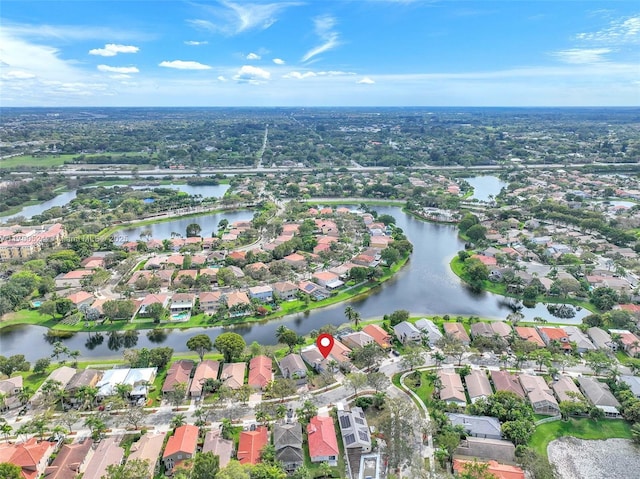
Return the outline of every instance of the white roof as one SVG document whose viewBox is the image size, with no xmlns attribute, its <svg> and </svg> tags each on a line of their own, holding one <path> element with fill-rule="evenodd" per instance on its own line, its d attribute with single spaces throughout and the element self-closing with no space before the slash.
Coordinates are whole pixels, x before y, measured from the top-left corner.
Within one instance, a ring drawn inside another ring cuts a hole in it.
<svg viewBox="0 0 640 479">
<path fill-rule="evenodd" d="M 113 369 L 105 371 L 103 376 L 96 386 L 99 390 L 98 395 L 104 397 L 115 394 L 115 388 L 117 384 L 126 384 L 130 385 L 135 389 L 131 392 L 134 395 L 146 393 L 146 384 L 152 381 L 156 374 L 157 368 L 123 368 L 121 369 Z"/>
</svg>

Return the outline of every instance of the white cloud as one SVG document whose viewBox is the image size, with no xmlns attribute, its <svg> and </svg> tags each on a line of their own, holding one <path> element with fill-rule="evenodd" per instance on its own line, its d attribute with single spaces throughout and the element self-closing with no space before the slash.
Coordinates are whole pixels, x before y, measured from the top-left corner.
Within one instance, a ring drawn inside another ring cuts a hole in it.
<svg viewBox="0 0 640 479">
<path fill-rule="evenodd" d="M 104 48 L 93 49 L 89 51 L 89 54 L 102 56 L 109 57 L 115 56 L 119 53 L 136 53 L 139 51 L 139 47 L 129 45 L 111 44 L 106 44 Z"/>
<path fill-rule="evenodd" d="M 297 71 L 293 71 L 285 75 L 283 75 L 283 78 L 292 79 L 290 78 L 297 79 L 303 79 L 317 76 L 317 74 L 311 71 L 305 72 L 306 73 L 301 73 Z"/>
<path fill-rule="evenodd" d="M 623 44 L 635 44 L 640 43 L 640 15 L 614 20 L 610 22 L 607 28 L 594 32 L 580 33 L 575 36 L 579 40 L 602 44 L 614 45 Z"/>
<path fill-rule="evenodd" d="M 336 21 L 334 17 L 327 15 L 314 18 L 314 28 L 316 35 L 321 39 L 322 43 L 308 51 L 302 58 L 302 61 L 305 62 L 317 55 L 330 50 L 340 45 L 339 36 L 338 32 L 334 31 Z"/>
<path fill-rule="evenodd" d="M 4 75 L 3 76 L 4 79 L 10 79 L 19 80 L 32 79 L 36 77 L 36 75 L 35 74 L 19 70 L 12 70 L 14 71 L 10 71 Z"/>
<path fill-rule="evenodd" d="M 366 84 L 368 85 L 375 84 L 375 81 L 374 81 L 368 77 L 365 77 L 356 82 L 359 84 Z"/>
<path fill-rule="evenodd" d="M 316 73 L 320 76 L 340 76 L 351 75 L 355 75 L 355 73 L 354 72 L 334 71 L 321 71 Z"/>
<path fill-rule="evenodd" d="M 208 70 L 212 68 L 208 65 L 207 65 L 194 61 L 190 61 L 176 60 L 174 61 L 162 61 L 158 66 L 169 68 L 184 70 Z"/>
<path fill-rule="evenodd" d="M 136 67 L 114 67 L 106 65 L 98 65 L 97 68 L 100 71 L 104 72 L 108 72 L 122 74 L 139 73 L 139 69 Z"/>
<path fill-rule="evenodd" d="M 252 30 L 265 30 L 274 24 L 277 20 L 277 15 L 289 7 L 302 5 L 301 3 L 293 2 L 284 2 L 263 4 L 255 3 L 234 3 L 229 1 L 221 0 L 216 6 L 208 5 L 200 5 L 204 10 L 213 17 L 214 21 L 203 19 L 188 20 L 189 23 L 195 27 L 217 33 L 228 35 L 233 35 Z"/>
<path fill-rule="evenodd" d="M 261 68 L 249 65 L 243 65 L 233 78 L 234 80 L 239 82 L 258 83 L 269 80 L 271 76 L 270 72 L 267 71 Z"/>
<path fill-rule="evenodd" d="M 280 65 L 284 65 L 285 63 L 286 62 L 282 59 L 278 58 L 275 58 L 272 60 L 274 64 Z"/>
<path fill-rule="evenodd" d="M 247 55 L 246 54 L 246 59 L 249 60 L 260 60 L 261 58 L 261 56 L 255 53 L 252 52 Z"/>
<path fill-rule="evenodd" d="M 80 41 L 110 38 L 119 41 L 139 41 L 152 40 L 158 36 L 155 34 L 150 34 L 129 29 L 116 29 L 108 27 L 73 25 L 39 25 L 7 22 L 3 19 L 2 27 L 4 31 L 9 34 L 28 39 L 32 41 L 34 39 L 52 39 L 64 41 Z"/>
<path fill-rule="evenodd" d="M 186 41 L 183 43 L 189 46 L 199 46 L 208 44 L 208 42 L 206 41 Z"/>
<path fill-rule="evenodd" d="M 227 78 L 221 75 L 222 76 L 218 76 L 217 79 L 218 80 L 222 82 L 227 82 L 228 80 Z"/>
<path fill-rule="evenodd" d="M 577 49 L 571 49 L 554 52 L 551 54 L 563 62 L 573 64 L 585 64 L 596 63 L 606 61 L 603 57 L 612 51 L 608 48 L 586 49 Z"/>
<path fill-rule="evenodd" d="M 119 80 L 127 79 L 131 78 L 131 75 L 125 74 L 117 74 L 115 75 L 111 75 L 108 77 L 114 79 Z"/>
</svg>

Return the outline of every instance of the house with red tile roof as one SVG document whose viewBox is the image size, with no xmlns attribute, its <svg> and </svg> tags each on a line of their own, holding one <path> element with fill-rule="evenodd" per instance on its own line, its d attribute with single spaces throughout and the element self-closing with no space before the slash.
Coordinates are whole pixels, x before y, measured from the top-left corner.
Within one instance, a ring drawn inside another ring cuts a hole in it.
<svg viewBox="0 0 640 479">
<path fill-rule="evenodd" d="M 537 327 L 541 337 L 547 346 L 553 341 L 557 341 L 560 345 L 565 351 L 569 351 L 572 349 L 569 336 L 563 328 L 557 327 Z"/>
<path fill-rule="evenodd" d="M 544 347 L 545 343 L 542 339 L 540 335 L 534 327 L 529 327 L 518 326 L 514 327 L 515 331 L 522 340 L 528 341 L 533 343 L 539 347 Z"/>
<path fill-rule="evenodd" d="M 336 437 L 336 432 L 333 418 L 326 416 L 314 416 L 307 426 L 307 438 L 310 457 L 312 462 L 316 463 L 321 462 L 328 462 L 330 466 L 337 466 L 337 459 L 339 455 L 339 450 Z"/>
<path fill-rule="evenodd" d="M 497 479 L 525 479 L 525 473 L 520 467 L 499 463 L 493 459 L 487 462 L 488 465 L 487 472 L 492 475 Z M 466 468 L 465 469 L 466 464 L 473 464 L 474 461 L 458 459 L 453 459 L 453 466 L 454 472 L 457 476 L 460 472 L 465 472 Z"/>
<path fill-rule="evenodd" d="M 145 316 L 147 307 L 154 303 L 158 303 L 162 304 L 162 306 L 166 308 L 168 304 L 169 300 L 169 296 L 164 294 L 149 294 L 144 297 L 138 311 L 138 315 Z"/>
<path fill-rule="evenodd" d="M 295 268 L 302 268 L 306 267 L 306 260 L 304 256 L 298 253 L 293 253 L 289 255 L 284 257 L 283 261 Z"/>
<path fill-rule="evenodd" d="M 384 329 L 377 325 L 373 324 L 369 324 L 362 329 L 362 331 L 372 337 L 377 344 L 384 349 L 387 349 L 391 347 L 391 337 Z"/>
<path fill-rule="evenodd" d="M 248 384 L 254 388 L 259 389 L 263 389 L 269 382 L 273 380 L 272 364 L 272 360 L 266 356 L 260 355 L 250 359 L 249 365 Z"/>
<path fill-rule="evenodd" d="M 497 261 L 495 257 L 493 257 L 482 255 L 481 255 L 476 254 L 471 256 L 472 257 L 470 258 L 477 259 L 483 264 L 486 266 L 495 266 L 497 265 Z"/>
<path fill-rule="evenodd" d="M 496 391 L 508 391 L 513 393 L 517 395 L 522 398 L 525 398 L 525 393 L 520 384 L 516 376 L 506 371 L 500 371 L 492 370 L 490 374 Z"/>
<path fill-rule="evenodd" d="M 259 426 L 253 431 L 244 431 L 240 432 L 237 454 L 238 461 L 242 464 L 250 464 L 254 465 L 260 462 L 260 455 L 262 450 L 269 442 L 268 429 L 264 426 Z"/>
<path fill-rule="evenodd" d="M 81 291 L 69 295 L 65 298 L 70 300 L 77 307 L 83 304 L 90 305 L 94 302 L 96 298 L 92 294 L 85 291 Z"/>
<path fill-rule="evenodd" d="M 56 443 L 45 441 L 38 441 L 34 436 L 28 440 L 22 443 L 17 444 L 5 443 L 0 444 L 0 463 L 7 462 L 19 466 L 23 479 L 37 479 L 45 471 L 49 459 L 55 450 Z"/>
<path fill-rule="evenodd" d="M 170 472 L 177 466 L 184 461 L 194 456 L 197 451 L 199 430 L 197 426 L 186 424 L 175 429 L 174 433 L 167 442 L 163 455 L 163 460 L 166 470 Z"/>
</svg>

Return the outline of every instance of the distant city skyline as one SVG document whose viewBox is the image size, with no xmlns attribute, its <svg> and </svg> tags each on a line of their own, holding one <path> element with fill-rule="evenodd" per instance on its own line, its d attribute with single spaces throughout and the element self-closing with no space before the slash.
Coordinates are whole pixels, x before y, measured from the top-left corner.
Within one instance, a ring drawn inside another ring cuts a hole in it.
<svg viewBox="0 0 640 479">
<path fill-rule="evenodd" d="M 640 5 L 634 1 L 566 1 L 340 0 L 267 2 L 263 1 L 30 1 L 4 0 L 0 14 L 0 106 L 472 106 L 635 106 L 640 104 Z"/>
</svg>

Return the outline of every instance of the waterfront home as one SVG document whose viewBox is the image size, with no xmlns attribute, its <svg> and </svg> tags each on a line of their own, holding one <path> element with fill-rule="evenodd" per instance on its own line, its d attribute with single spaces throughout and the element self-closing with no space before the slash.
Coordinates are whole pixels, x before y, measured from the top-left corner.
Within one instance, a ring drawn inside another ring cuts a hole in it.
<svg viewBox="0 0 640 479">
<path fill-rule="evenodd" d="M 71 403 L 75 404 L 76 402 L 75 395 L 80 388 L 91 387 L 95 387 L 103 375 L 102 371 L 91 369 L 85 369 L 81 370 L 78 370 L 64 388 L 64 390 Z"/>
<path fill-rule="evenodd" d="M 183 312 L 191 312 L 195 302 L 195 295 L 190 293 L 176 293 L 172 296 L 171 301 L 170 310 L 171 314 L 177 314 Z"/>
<path fill-rule="evenodd" d="M 515 463 L 515 446 L 511 441 L 494 439 L 490 439 L 468 436 L 461 441 L 454 453 L 457 456 L 473 457 L 481 459 L 485 459 L 496 460 L 504 462 Z"/>
<path fill-rule="evenodd" d="M 42 386 L 48 382 L 46 381 L 54 381 L 59 382 L 61 388 L 65 388 L 66 386 L 76 373 L 76 369 L 66 366 L 62 366 L 53 370 L 48 376 L 32 397 L 29 399 L 29 403 L 34 407 L 38 407 L 44 403 L 46 399 L 42 390 Z"/>
<path fill-rule="evenodd" d="M 132 389 L 128 395 L 131 400 L 146 398 L 148 394 L 148 389 L 154 382 L 157 372 L 157 368 L 116 368 L 104 371 L 103 375 L 96 385 L 98 389 L 98 401 L 110 396 L 117 394 L 116 386 L 119 384 L 131 385 Z"/>
<path fill-rule="evenodd" d="M 65 297 L 68 299 L 78 308 L 83 305 L 90 306 L 94 302 L 96 298 L 92 294 L 85 291 L 79 291 L 79 292 L 71 294 Z"/>
<path fill-rule="evenodd" d="M 273 380 L 272 361 L 268 356 L 260 355 L 251 359 L 249 363 L 248 384 L 256 389 L 264 389 L 269 382 Z"/>
<path fill-rule="evenodd" d="M 575 344 L 576 351 L 579 353 L 584 353 L 588 351 L 592 351 L 597 349 L 596 347 L 588 338 L 578 327 L 574 326 L 564 326 L 563 328 L 569 337 L 570 341 Z"/>
<path fill-rule="evenodd" d="M 391 337 L 384 329 L 379 326 L 375 324 L 370 324 L 363 327 L 362 331 L 370 336 L 381 348 L 385 350 L 391 348 Z"/>
<path fill-rule="evenodd" d="M 342 282 L 337 274 L 327 271 L 319 272 L 313 274 L 311 280 L 317 284 L 330 290 L 336 289 L 344 285 L 344 282 Z"/>
<path fill-rule="evenodd" d="M 594 345 L 599 349 L 611 350 L 616 351 L 618 348 L 618 344 L 612 340 L 611 336 L 607 332 L 600 328 L 596 327 L 592 327 L 587 329 L 587 333 Z"/>
<path fill-rule="evenodd" d="M 358 349 L 375 342 L 373 338 L 370 335 L 363 331 L 357 331 L 352 333 L 347 334 L 340 337 L 341 342 L 346 346 L 352 349 Z"/>
<path fill-rule="evenodd" d="M 220 363 L 218 361 L 210 360 L 203 360 L 197 365 L 191 385 L 189 389 L 189 395 L 193 398 L 200 398 L 203 394 L 203 386 L 207 379 L 211 379 L 216 380 L 218 377 Z"/>
<path fill-rule="evenodd" d="M 322 300 L 330 297 L 329 291 L 312 282 L 303 280 L 298 283 L 298 289 L 303 293 L 311 297 L 317 301 L 321 301 Z"/>
<path fill-rule="evenodd" d="M 200 309 L 204 312 L 208 314 L 214 314 L 220 306 L 220 301 L 222 297 L 222 293 L 219 291 L 208 291 L 206 292 L 200 292 L 198 296 L 199 300 Z"/>
<path fill-rule="evenodd" d="M 487 465 L 486 471 L 489 475 L 497 479 L 525 479 L 526 477 L 524 470 L 517 466 L 505 464 L 502 464 L 494 460 L 490 460 L 486 463 Z M 453 460 L 453 466 L 454 474 L 457 475 L 465 471 L 468 464 L 474 464 L 476 461 L 465 460 L 457 458 Z"/>
<path fill-rule="evenodd" d="M 173 363 L 170 367 L 162 387 L 162 391 L 163 395 L 174 390 L 177 384 L 182 383 L 186 384 L 188 390 L 191 375 L 194 365 L 194 361 L 190 360 L 180 360 Z"/>
<path fill-rule="evenodd" d="M 461 341 L 464 345 L 469 345 L 470 339 L 462 323 L 454 322 L 445 322 L 443 325 L 444 331 L 447 336 L 453 337 Z"/>
<path fill-rule="evenodd" d="M 534 344 L 538 347 L 544 347 L 545 343 L 534 327 L 529 327 L 517 326 L 514 327 L 515 331 L 519 338 L 523 340 L 528 341 Z"/>
<path fill-rule="evenodd" d="M 628 375 L 621 375 L 620 380 L 629 386 L 630 391 L 636 396 L 636 398 L 640 399 L 640 377 L 636 376 Z"/>
<path fill-rule="evenodd" d="M 606 417 L 615 418 L 621 417 L 620 408 L 622 408 L 620 404 L 610 391 L 608 386 L 604 383 L 599 382 L 597 379 L 585 377 L 578 377 L 578 381 L 580 388 L 589 401 L 604 412 Z"/>
<path fill-rule="evenodd" d="M 475 338 L 480 337 L 487 337 L 491 338 L 495 334 L 489 323 L 483 322 L 477 322 L 470 325 L 470 329 L 471 337 L 475 339 Z"/>
<path fill-rule="evenodd" d="M 287 301 L 297 299 L 298 286 L 290 281 L 284 281 L 280 282 L 277 282 L 272 285 L 273 290 L 273 294 L 279 299 Z"/>
<path fill-rule="evenodd" d="M 564 401 L 579 401 L 585 397 L 583 395 L 570 376 L 563 375 L 553 382 L 552 382 L 551 386 L 559 402 Z"/>
<path fill-rule="evenodd" d="M 423 318 L 416 321 L 415 325 L 428 340 L 429 346 L 433 348 L 436 344 L 443 336 L 443 335 L 439 328 L 430 320 L 426 318 Z"/>
<path fill-rule="evenodd" d="M 512 327 L 503 321 L 495 321 L 490 323 L 489 323 L 494 334 L 496 334 L 503 339 L 508 339 L 512 332 Z"/>
<path fill-rule="evenodd" d="M 23 404 L 19 398 L 20 393 L 23 389 L 23 377 L 19 375 L 17 376 L 11 377 L 4 380 L 0 380 L 0 399 L 0 412 L 2 412 L 20 407 Z"/>
<path fill-rule="evenodd" d="M 257 300 L 261 302 L 269 302 L 273 301 L 273 288 L 269 285 L 261 285 L 259 286 L 252 287 L 248 289 L 249 294 L 249 298 Z"/>
<path fill-rule="evenodd" d="M 220 378 L 225 386 L 231 389 L 237 390 L 243 386 L 245 377 L 246 367 L 246 363 L 242 362 L 236 363 L 224 363 L 220 374 Z"/>
<path fill-rule="evenodd" d="M 524 374 L 520 374 L 519 379 L 520 383 L 526 394 L 535 412 L 539 414 L 555 415 L 559 414 L 559 406 L 549 387 L 543 377 Z"/>
<path fill-rule="evenodd" d="M 570 352 L 572 349 L 570 342 L 570 338 L 563 328 L 557 327 L 538 327 L 538 332 L 547 346 L 553 342 L 557 342 L 560 346 L 566 352 Z"/>
<path fill-rule="evenodd" d="M 414 343 L 418 343 L 422 341 L 422 336 L 419 330 L 412 324 L 406 321 L 402 321 L 393 327 L 396 338 L 403 344 Z"/>
<path fill-rule="evenodd" d="M 137 313 L 140 316 L 147 316 L 147 309 L 151 304 L 160 303 L 165 309 L 169 302 L 169 296 L 165 294 L 149 294 L 144 297 L 141 303 Z"/>
<path fill-rule="evenodd" d="M 180 465 L 184 461 L 193 457 L 196 453 L 198 444 L 199 430 L 197 426 L 187 424 L 176 428 L 173 435 L 168 439 L 163 455 L 163 461 L 167 473 L 171 474 L 175 467 Z"/>
<path fill-rule="evenodd" d="M 232 291 L 224 294 L 224 300 L 226 304 L 230 311 L 230 316 L 235 317 L 244 315 L 249 314 L 251 307 L 251 302 L 246 293 L 242 291 Z"/>
</svg>

